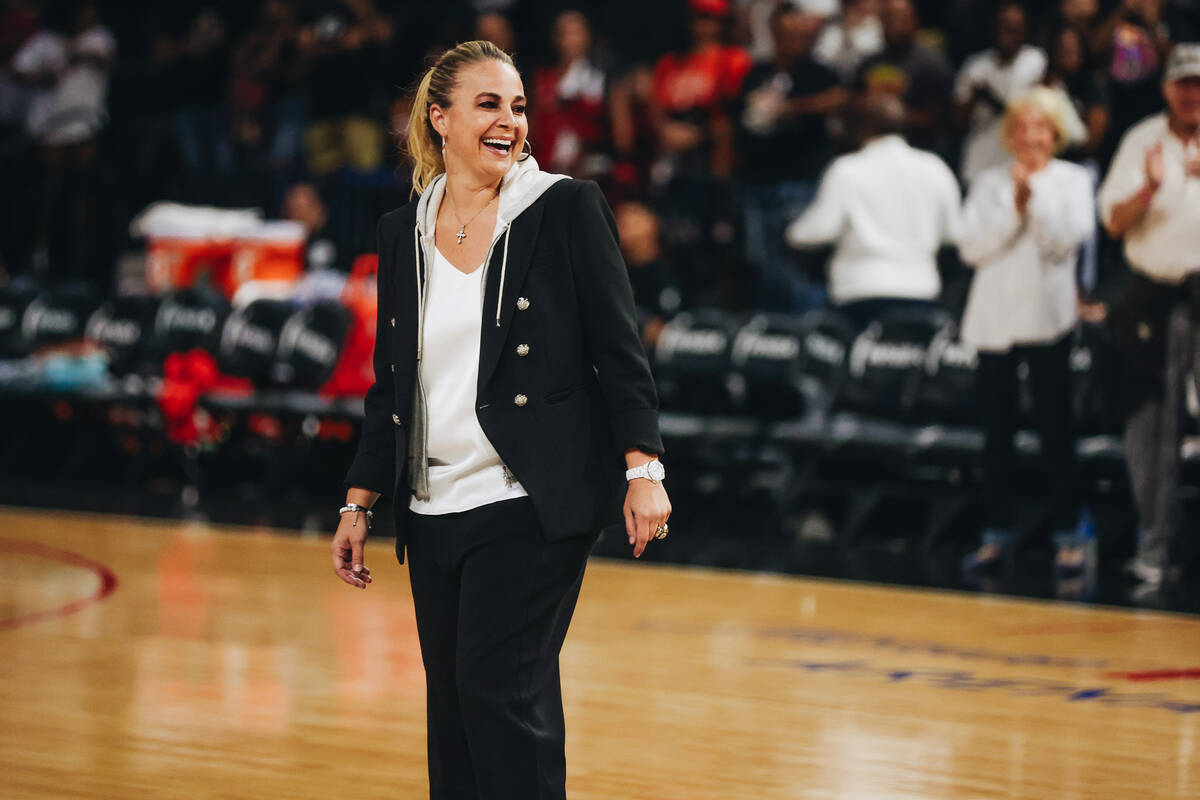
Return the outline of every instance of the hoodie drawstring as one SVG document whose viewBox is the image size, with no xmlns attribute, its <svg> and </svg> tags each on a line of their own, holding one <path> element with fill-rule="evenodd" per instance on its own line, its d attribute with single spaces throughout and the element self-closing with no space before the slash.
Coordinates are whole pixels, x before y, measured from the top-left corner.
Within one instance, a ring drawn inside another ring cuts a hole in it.
<svg viewBox="0 0 1200 800">
<path fill-rule="evenodd" d="M 495 319 L 496 327 L 500 327 L 501 307 L 503 296 L 508 252 L 509 234 L 511 222 L 506 224 L 504 232 L 505 241 L 503 252 L 501 274 L 497 300 L 496 317 Z"/>
<path fill-rule="evenodd" d="M 418 312 L 417 360 L 420 361 L 422 353 L 423 325 L 423 310 L 422 295 L 420 245 L 420 236 L 418 228 L 414 225 L 414 257 Z"/>
</svg>

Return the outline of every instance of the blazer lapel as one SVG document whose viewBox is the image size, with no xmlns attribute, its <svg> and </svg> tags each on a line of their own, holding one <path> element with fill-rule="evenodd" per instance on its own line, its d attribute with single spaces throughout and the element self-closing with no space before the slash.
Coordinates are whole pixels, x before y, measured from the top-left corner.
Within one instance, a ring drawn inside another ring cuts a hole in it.
<svg viewBox="0 0 1200 800">
<path fill-rule="evenodd" d="M 516 309 L 515 304 L 529 268 L 543 213 L 543 204 L 535 203 L 519 215 L 511 224 L 509 232 L 507 267 L 504 271 L 503 296 L 500 306 L 500 326 L 496 326 L 496 298 L 500 287 L 504 247 L 503 236 L 497 241 L 487 273 L 482 315 L 479 369 L 477 391 L 483 392 L 499 360 Z"/>
<path fill-rule="evenodd" d="M 409 257 L 417 258 L 412 242 L 413 226 L 409 224 L 401 228 L 403 232 L 393 244 L 394 250 L 391 255 L 397 268 L 393 279 L 392 298 L 396 330 L 392 334 L 393 351 L 392 356 L 394 363 L 406 367 L 397 371 L 396 380 L 406 380 L 409 374 L 407 366 L 415 362 L 417 342 L 417 303 L 416 278 L 417 270 L 421 270 L 422 282 L 427 278 L 423 255 L 419 261 L 409 262 Z"/>
</svg>

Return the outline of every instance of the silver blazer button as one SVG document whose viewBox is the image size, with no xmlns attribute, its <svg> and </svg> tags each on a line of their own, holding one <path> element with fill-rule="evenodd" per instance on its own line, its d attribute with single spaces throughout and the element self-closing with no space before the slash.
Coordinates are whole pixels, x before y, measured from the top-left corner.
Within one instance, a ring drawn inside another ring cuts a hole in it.
<svg viewBox="0 0 1200 800">
<path fill-rule="evenodd" d="M 525 406 L 528 400 L 527 396 L 524 394 L 518 394 L 514 397 L 513 401 L 516 406 L 521 407 Z"/>
<path fill-rule="evenodd" d="M 396 325 L 396 320 L 394 316 L 390 318 L 390 324 L 393 329 Z"/>
<path fill-rule="evenodd" d="M 529 353 L 530 349 L 529 344 L 521 343 L 516 348 L 516 353 L 520 356 L 525 356 Z"/>
<path fill-rule="evenodd" d="M 393 412 L 392 417 L 393 422 L 397 425 L 401 425 L 401 420 L 398 414 L 394 413 Z"/>
<path fill-rule="evenodd" d="M 519 297 L 516 302 L 517 308 L 520 310 L 525 310 L 529 308 L 530 304 L 530 300 L 525 297 Z"/>
</svg>

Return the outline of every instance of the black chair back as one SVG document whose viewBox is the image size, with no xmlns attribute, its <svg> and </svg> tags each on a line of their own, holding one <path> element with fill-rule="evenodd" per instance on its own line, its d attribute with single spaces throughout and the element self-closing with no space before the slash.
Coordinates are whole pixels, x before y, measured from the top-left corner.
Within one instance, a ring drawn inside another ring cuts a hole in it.
<svg viewBox="0 0 1200 800">
<path fill-rule="evenodd" d="M 64 284 L 49 290 L 40 292 L 25 308 L 21 320 L 21 346 L 26 353 L 46 345 L 83 338 L 87 318 L 99 305 L 101 301 L 94 287 L 89 284 L 80 282 Z"/>
<path fill-rule="evenodd" d="M 738 323 L 729 313 L 714 309 L 698 309 L 678 314 L 664 326 L 656 343 L 652 361 L 662 407 L 666 409 L 703 413 L 731 413 L 739 403 L 738 391 L 731 382 L 730 355 Z"/>
<path fill-rule="evenodd" d="M 282 331 L 295 309 L 285 299 L 261 298 L 233 310 L 222 327 L 216 358 L 220 369 L 229 374 L 250 379 L 258 385 L 274 385 L 286 382 L 287 376 L 277 371 L 277 357 Z"/>
<path fill-rule="evenodd" d="M 802 317 L 782 313 L 764 312 L 754 315 L 736 332 L 731 350 L 731 365 L 744 381 L 744 410 L 758 417 L 769 419 L 780 419 L 802 415 L 808 407 L 799 369 L 806 331 Z"/>
<path fill-rule="evenodd" d="M 808 394 L 821 410 L 827 410 L 835 405 L 846 380 L 851 349 L 858 332 L 853 323 L 837 311 L 825 309 L 808 311 L 802 318 L 804 335 L 798 367 Z"/>
<path fill-rule="evenodd" d="M 38 295 L 41 290 L 39 281 L 22 276 L 13 279 L 0 287 L 0 358 L 11 359 L 19 358 L 28 354 L 28 343 L 23 332 L 22 323 L 26 309 Z"/>
<path fill-rule="evenodd" d="M 289 383 L 300 389 L 316 390 L 327 381 L 338 363 L 351 322 L 350 314 L 341 304 L 333 301 L 322 301 L 305 308 L 298 309 L 286 320 L 280 333 L 277 356 L 276 377 L 279 381 Z"/>
<path fill-rule="evenodd" d="M 913 411 L 915 422 L 967 424 L 980 422 L 981 407 L 979 392 L 979 360 L 976 350 L 959 339 L 959 326 L 952 320 L 947 320 L 943 326 L 934 333 L 930 341 Z"/>
<path fill-rule="evenodd" d="M 150 350 L 153 358 L 159 363 L 169 353 L 201 348 L 215 355 L 223 326 L 230 311 L 229 303 L 223 295 L 206 286 L 197 286 L 176 291 L 164 297 L 156 312 L 150 342 Z"/>
<path fill-rule="evenodd" d="M 906 308 L 884 313 L 861 332 L 854 341 L 849 356 L 847 378 L 838 400 L 839 406 L 896 421 L 909 421 L 914 415 L 934 336 L 950 322 L 950 316 L 944 311 Z"/>
<path fill-rule="evenodd" d="M 85 338 L 100 345 L 107 351 L 109 371 L 116 375 L 145 372 L 151 368 L 147 363 L 150 356 L 152 331 L 160 300 L 151 296 L 126 296 L 109 299 L 89 317 L 85 329 Z"/>
</svg>

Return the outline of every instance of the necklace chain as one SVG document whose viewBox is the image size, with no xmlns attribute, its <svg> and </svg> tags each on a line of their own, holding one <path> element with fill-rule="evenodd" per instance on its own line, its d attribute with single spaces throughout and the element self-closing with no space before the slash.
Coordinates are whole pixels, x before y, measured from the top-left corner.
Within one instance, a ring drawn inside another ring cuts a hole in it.
<svg viewBox="0 0 1200 800">
<path fill-rule="evenodd" d="M 460 224 L 459 230 L 455 235 L 457 240 L 457 244 L 461 245 L 463 241 L 467 236 L 466 229 L 467 225 L 471 224 L 483 211 L 487 209 L 498 196 L 498 188 L 495 195 L 469 220 L 463 224 L 455 204 L 452 196 L 448 186 L 445 191 L 446 196 L 450 198 L 450 206 L 453 213 Z"/>
</svg>

